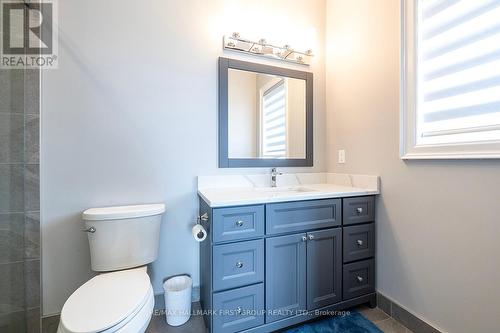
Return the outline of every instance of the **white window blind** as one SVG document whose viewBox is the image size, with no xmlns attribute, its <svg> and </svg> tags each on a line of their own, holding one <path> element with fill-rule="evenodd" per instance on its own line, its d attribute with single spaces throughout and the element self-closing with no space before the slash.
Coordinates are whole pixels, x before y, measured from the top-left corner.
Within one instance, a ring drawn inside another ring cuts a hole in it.
<svg viewBox="0 0 500 333">
<path fill-rule="evenodd" d="M 416 145 L 440 145 L 500 142 L 500 0 L 419 0 L 416 4 L 415 30 L 416 52 L 416 99 L 415 103 L 416 113 Z"/>
<path fill-rule="evenodd" d="M 265 157 L 275 158 L 286 157 L 286 93 L 284 80 L 280 80 L 280 81 L 265 91 L 262 97 L 262 156 Z"/>
</svg>

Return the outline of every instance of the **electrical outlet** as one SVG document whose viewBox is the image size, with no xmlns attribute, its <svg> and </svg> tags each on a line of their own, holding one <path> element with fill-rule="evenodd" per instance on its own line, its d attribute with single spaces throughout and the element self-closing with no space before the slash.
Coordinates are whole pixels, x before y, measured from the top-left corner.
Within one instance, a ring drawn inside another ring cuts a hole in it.
<svg viewBox="0 0 500 333">
<path fill-rule="evenodd" d="M 344 149 L 340 149 L 342 150 L 338 150 L 338 163 L 342 164 L 346 163 L 346 154 Z"/>
</svg>

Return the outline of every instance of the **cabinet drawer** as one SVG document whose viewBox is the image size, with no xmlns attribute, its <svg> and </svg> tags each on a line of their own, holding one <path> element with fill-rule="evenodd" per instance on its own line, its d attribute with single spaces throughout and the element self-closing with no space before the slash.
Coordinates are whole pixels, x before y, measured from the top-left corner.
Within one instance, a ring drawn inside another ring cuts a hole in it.
<svg viewBox="0 0 500 333">
<path fill-rule="evenodd" d="M 339 226 L 341 217 L 341 199 L 326 199 L 324 200 L 317 200 L 270 204 L 266 205 L 266 234 L 277 234 L 300 231 Z"/>
<path fill-rule="evenodd" d="M 264 239 L 259 240 L 213 246 L 213 285 L 214 291 L 233 288 L 255 283 L 262 282 L 264 278 Z"/>
<path fill-rule="evenodd" d="M 344 300 L 360 296 L 366 294 L 374 292 L 375 282 L 374 259 L 362 261 L 343 265 L 343 298 Z"/>
<path fill-rule="evenodd" d="M 373 223 L 365 225 L 357 225 L 345 227 L 343 229 L 343 261 L 346 262 L 369 258 L 374 256 L 375 248 L 375 228 Z"/>
<path fill-rule="evenodd" d="M 343 224 L 345 225 L 361 223 L 374 221 L 374 196 L 368 196 L 366 197 L 356 197 L 343 199 Z"/>
<path fill-rule="evenodd" d="M 247 329 L 264 324 L 264 292 L 263 283 L 228 291 L 213 294 L 213 307 L 214 311 L 213 320 L 213 332 L 224 333 L 232 333 Z"/>
<path fill-rule="evenodd" d="M 256 205 L 254 206 L 249 206 L 226 208 L 217 208 L 213 210 L 213 219 L 212 223 L 213 237 L 213 242 L 219 242 L 243 239 L 255 237 L 263 236 L 264 232 L 264 205 Z"/>
</svg>

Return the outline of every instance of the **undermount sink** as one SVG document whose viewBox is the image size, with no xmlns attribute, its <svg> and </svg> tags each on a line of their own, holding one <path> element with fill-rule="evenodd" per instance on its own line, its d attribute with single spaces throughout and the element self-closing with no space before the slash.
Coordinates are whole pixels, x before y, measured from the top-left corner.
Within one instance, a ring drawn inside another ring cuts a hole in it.
<svg viewBox="0 0 500 333">
<path fill-rule="evenodd" d="M 271 194 L 280 193 L 294 193 L 307 192 L 311 192 L 315 191 L 315 190 L 303 187 L 260 187 L 258 188 L 254 188 L 255 191 L 260 192 L 273 193 Z"/>
</svg>

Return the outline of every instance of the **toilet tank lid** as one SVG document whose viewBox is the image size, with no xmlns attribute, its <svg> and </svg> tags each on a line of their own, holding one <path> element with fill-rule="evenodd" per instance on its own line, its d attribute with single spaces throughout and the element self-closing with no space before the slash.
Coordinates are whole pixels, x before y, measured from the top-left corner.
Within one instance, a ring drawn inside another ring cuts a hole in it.
<svg viewBox="0 0 500 333">
<path fill-rule="evenodd" d="M 147 204 L 145 205 L 141 205 L 119 206 L 111 207 L 93 208 L 85 210 L 82 215 L 83 220 L 111 220 L 133 218 L 152 216 L 161 214 L 165 212 L 165 204 Z"/>
</svg>

